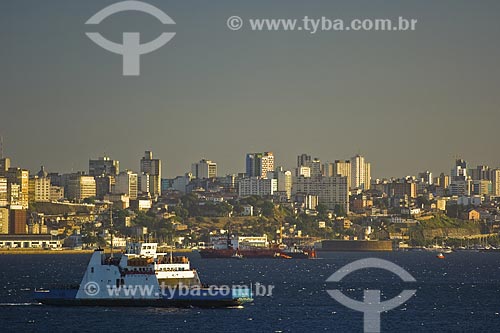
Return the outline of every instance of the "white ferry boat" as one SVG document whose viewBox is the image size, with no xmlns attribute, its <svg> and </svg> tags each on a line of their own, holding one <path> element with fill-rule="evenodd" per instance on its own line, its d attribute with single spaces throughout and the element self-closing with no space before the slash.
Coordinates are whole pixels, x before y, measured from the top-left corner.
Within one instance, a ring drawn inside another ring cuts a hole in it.
<svg viewBox="0 0 500 333">
<path fill-rule="evenodd" d="M 239 306 L 247 302 L 253 301 L 251 288 L 242 286 L 207 286 L 202 284 L 196 270 L 191 268 L 188 257 L 180 257 L 167 253 L 157 253 L 157 243 L 129 243 L 126 248 L 126 252 L 120 256 L 105 256 L 103 249 L 98 249 L 93 253 L 79 287 L 74 289 L 40 290 L 35 290 L 35 299 L 43 304 L 51 305 L 110 306 L 139 306 L 168 307 L 175 306 L 224 307 Z"/>
</svg>

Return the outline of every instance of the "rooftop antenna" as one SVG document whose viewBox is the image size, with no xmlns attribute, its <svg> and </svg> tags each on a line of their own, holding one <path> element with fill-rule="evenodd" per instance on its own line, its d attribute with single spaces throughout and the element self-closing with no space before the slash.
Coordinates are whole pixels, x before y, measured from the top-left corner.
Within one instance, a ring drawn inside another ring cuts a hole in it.
<svg viewBox="0 0 500 333">
<path fill-rule="evenodd" d="M 3 159 L 4 155 L 3 146 L 3 136 L 0 136 L 0 159 Z"/>
</svg>

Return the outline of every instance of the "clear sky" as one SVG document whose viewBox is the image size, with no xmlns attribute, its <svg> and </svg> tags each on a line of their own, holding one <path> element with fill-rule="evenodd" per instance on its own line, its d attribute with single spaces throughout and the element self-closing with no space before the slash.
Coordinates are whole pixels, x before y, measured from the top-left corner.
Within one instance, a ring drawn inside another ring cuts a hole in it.
<svg viewBox="0 0 500 333">
<path fill-rule="evenodd" d="M 352 0 L 336 1 L 205 1 L 148 1 L 168 14 L 177 24 L 166 29 L 178 33 L 166 46 L 141 58 L 141 74 L 138 78 L 121 76 L 122 57 L 104 50 L 85 37 L 85 31 L 97 31 L 110 40 L 121 41 L 122 32 L 138 31 L 143 41 L 152 40 L 167 28 L 148 14 L 133 12 L 115 14 L 97 27 L 84 26 L 85 21 L 112 1 L 70 1 L 8 0 L 0 2 L 0 134 L 4 136 L 6 154 L 12 158 L 14 165 L 36 170 L 43 164 L 50 171 L 87 170 L 89 158 L 106 154 L 120 161 L 121 168 L 138 169 L 143 150 L 152 150 L 163 161 L 164 176 L 171 177 L 188 171 L 192 162 L 205 158 L 218 162 L 220 174 L 244 171 L 245 152 L 274 151 L 278 165 L 294 168 L 297 154 L 306 152 L 325 161 L 342 160 L 361 152 L 371 163 L 374 177 L 402 176 L 429 169 L 435 173 L 449 172 L 456 154 L 470 162 L 499 166 L 500 82 L 500 1 L 435 0 L 403 1 Z M 245 29 L 231 32 L 226 26 L 226 18 L 236 14 L 244 18 L 300 18 L 304 16 L 340 18 L 396 18 L 400 16 L 419 19 L 415 32 L 323 32 L 312 35 L 306 32 L 255 32 Z"/>
</svg>

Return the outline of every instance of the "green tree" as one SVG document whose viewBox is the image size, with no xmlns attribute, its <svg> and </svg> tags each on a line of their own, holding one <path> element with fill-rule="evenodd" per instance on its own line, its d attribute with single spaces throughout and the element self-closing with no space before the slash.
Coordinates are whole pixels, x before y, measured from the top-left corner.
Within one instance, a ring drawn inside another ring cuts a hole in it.
<svg viewBox="0 0 500 333">
<path fill-rule="evenodd" d="M 342 217 L 346 215 L 346 213 L 344 207 L 341 205 L 335 205 L 334 210 L 335 215 L 338 217 Z"/>
<path fill-rule="evenodd" d="M 265 201 L 262 205 L 262 215 L 266 217 L 274 217 L 274 205 L 273 203 L 269 201 Z"/>
</svg>

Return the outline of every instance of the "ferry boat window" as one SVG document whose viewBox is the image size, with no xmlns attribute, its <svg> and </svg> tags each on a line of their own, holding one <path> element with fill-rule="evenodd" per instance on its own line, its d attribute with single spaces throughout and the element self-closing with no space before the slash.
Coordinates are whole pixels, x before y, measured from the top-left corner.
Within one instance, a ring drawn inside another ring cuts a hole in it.
<svg viewBox="0 0 500 333">
<path fill-rule="evenodd" d="M 91 267 L 91 273 L 94 273 L 94 267 Z"/>
</svg>

